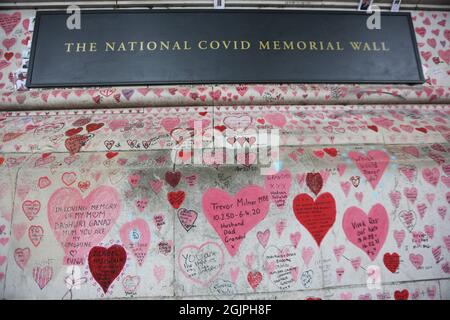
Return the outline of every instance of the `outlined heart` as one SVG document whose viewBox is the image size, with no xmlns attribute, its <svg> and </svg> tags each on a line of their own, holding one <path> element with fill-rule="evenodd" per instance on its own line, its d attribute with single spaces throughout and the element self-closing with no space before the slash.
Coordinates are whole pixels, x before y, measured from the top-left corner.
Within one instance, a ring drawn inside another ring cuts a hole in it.
<svg viewBox="0 0 450 320">
<path fill-rule="evenodd" d="M 182 248 L 178 256 L 178 264 L 183 274 L 193 282 L 203 286 L 206 286 L 214 280 L 218 276 L 222 269 L 224 264 L 224 254 L 222 249 L 216 242 L 208 241 L 199 246 L 193 245 L 188 245 Z"/>
<path fill-rule="evenodd" d="M 34 219 L 39 212 L 41 207 L 41 204 L 39 200 L 27 200 L 22 203 L 22 209 L 27 218 L 31 221 Z"/>
</svg>

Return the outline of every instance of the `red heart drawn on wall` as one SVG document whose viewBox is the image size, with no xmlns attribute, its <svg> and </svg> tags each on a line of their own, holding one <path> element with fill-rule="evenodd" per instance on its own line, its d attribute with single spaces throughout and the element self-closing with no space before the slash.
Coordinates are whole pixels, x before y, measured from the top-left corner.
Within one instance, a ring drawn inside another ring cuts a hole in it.
<svg viewBox="0 0 450 320">
<path fill-rule="evenodd" d="M 8 39 L 9 38 L 2 40 L 2 43 L 7 50 L 9 50 L 16 42 L 16 38 L 10 38 Z M 8 58 L 7 60 L 9 60 Z"/>
<path fill-rule="evenodd" d="M 125 249 L 121 246 L 116 244 L 108 248 L 97 246 L 92 248 L 89 253 L 88 260 L 89 268 L 94 278 L 104 291 L 106 293 L 111 284 L 120 274 L 125 264 L 127 257 Z"/>
<path fill-rule="evenodd" d="M 323 186 L 323 179 L 320 173 L 307 173 L 306 178 L 306 183 L 310 190 L 316 195 L 319 193 Z"/>
<path fill-rule="evenodd" d="M 181 178 L 181 172 L 177 171 L 171 172 L 173 171 L 169 171 L 165 173 L 165 179 L 168 184 L 174 188 L 177 186 Z"/>
<path fill-rule="evenodd" d="M 249 284 L 255 291 L 257 287 L 258 287 L 262 280 L 262 273 L 258 271 L 259 272 L 249 272 L 247 276 L 247 280 Z"/>
<path fill-rule="evenodd" d="M 393 273 L 395 273 L 397 270 L 399 266 L 400 260 L 400 256 L 396 253 L 385 253 L 384 258 L 383 256 L 383 261 L 387 269 Z"/>
<path fill-rule="evenodd" d="M 161 124 L 164 129 L 168 132 L 170 132 L 179 125 L 181 121 L 179 118 L 175 117 L 175 118 L 168 117 L 163 119 L 162 118 Z"/>
<path fill-rule="evenodd" d="M 79 152 L 82 146 L 86 145 L 84 144 L 89 140 L 88 136 L 84 135 L 74 135 L 65 140 L 65 146 L 68 151 L 72 155 Z"/>
<path fill-rule="evenodd" d="M 89 133 L 97 130 L 103 127 L 104 125 L 104 123 L 91 123 L 86 126 L 87 133 L 88 131 Z"/>
<path fill-rule="evenodd" d="M 65 135 L 69 137 L 72 136 L 73 136 L 81 132 L 84 129 L 81 127 L 77 127 L 79 128 L 74 128 L 70 129 L 65 132 Z"/>
<path fill-rule="evenodd" d="M 441 59 L 445 61 L 448 64 L 450 64 L 450 49 L 446 50 L 439 50 L 438 53 Z"/>
<path fill-rule="evenodd" d="M 437 185 L 439 181 L 439 177 L 440 173 L 438 168 L 424 168 L 422 171 L 422 175 L 425 181 L 434 186 L 438 186 Z"/>
<path fill-rule="evenodd" d="M 331 157 L 336 157 L 337 155 L 337 149 L 335 148 L 324 148 L 323 150 Z"/>
<path fill-rule="evenodd" d="M 314 201 L 309 195 L 304 193 L 296 196 L 293 201 L 293 211 L 298 221 L 308 230 L 315 240 L 319 247 L 321 242 L 334 223 L 336 216 L 336 205 L 335 200 L 332 194 L 327 192 L 322 194 Z"/>
<path fill-rule="evenodd" d="M 181 205 L 183 202 L 185 198 L 185 192 L 183 191 L 177 191 L 175 192 L 169 192 L 167 195 L 168 200 L 170 204 L 171 204 L 173 208 L 178 209 Z"/>
<path fill-rule="evenodd" d="M 397 290 L 394 292 L 394 296 L 395 300 L 407 300 L 409 296 L 409 293 L 407 289 L 405 289 L 401 291 Z"/>
<path fill-rule="evenodd" d="M 25 133 L 21 132 L 8 132 L 3 135 L 3 137 L 2 141 L 4 142 L 8 142 L 13 140 L 19 137 Z"/>
<path fill-rule="evenodd" d="M 110 152 L 106 153 L 106 155 L 107 159 L 111 159 L 119 154 L 117 153 L 119 152 Z"/>
</svg>

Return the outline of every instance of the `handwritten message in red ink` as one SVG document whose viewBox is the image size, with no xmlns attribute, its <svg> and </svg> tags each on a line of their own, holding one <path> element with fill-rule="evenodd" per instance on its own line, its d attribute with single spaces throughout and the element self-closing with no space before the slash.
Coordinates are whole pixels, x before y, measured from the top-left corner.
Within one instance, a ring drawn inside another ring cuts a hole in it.
<svg viewBox="0 0 450 320">
<path fill-rule="evenodd" d="M 88 250 L 99 243 L 106 235 L 110 231 L 119 215 L 120 211 L 120 200 L 118 192 L 114 188 L 107 186 L 102 186 L 92 191 L 86 198 L 83 198 L 79 191 L 73 188 L 61 188 L 57 190 L 51 195 L 47 205 L 49 223 L 54 233 L 56 238 L 61 244 L 64 250 L 65 254 L 63 261 L 63 265 L 82 265 L 84 262 L 84 256 Z"/>
</svg>

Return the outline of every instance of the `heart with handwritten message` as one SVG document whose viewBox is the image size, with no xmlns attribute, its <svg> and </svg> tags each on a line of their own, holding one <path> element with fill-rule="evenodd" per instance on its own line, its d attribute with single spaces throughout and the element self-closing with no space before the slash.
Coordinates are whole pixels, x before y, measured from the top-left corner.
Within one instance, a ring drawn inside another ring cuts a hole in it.
<svg viewBox="0 0 450 320">
<path fill-rule="evenodd" d="M 230 255 L 233 256 L 237 253 L 240 245 L 246 234 L 264 219 L 269 209 L 269 196 L 263 188 L 255 185 L 251 185 L 242 189 L 234 196 L 230 195 L 226 192 L 217 188 L 208 189 L 203 195 L 202 200 L 203 211 L 207 219 L 222 240 Z"/>
<path fill-rule="evenodd" d="M 116 244 L 108 248 L 96 246 L 91 249 L 88 256 L 88 262 L 89 268 L 93 277 L 104 291 L 105 294 L 114 280 L 118 277 L 122 270 L 127 259 L 127 255 L 125 249 L 121 246 Z"/>
<path fill-rule="evenodd" d="M 147 254 L 150 243 L 150 230 L 147 222 L 143 218 L 139 218 L 132 221 L 126 223 L 121 227 L 119 231 L 120 237 L 122 241 L 128 250 L 132 252 L 136 258 L 139 265 L 141 267 Z"/>
<path fill-rule="evenodd" d="M 28 230 L 29 239 L 33 244 L 36 248 L 39 245 L 43 237 L 44 233 L 42 226 L 36 225 L 31 225 Z"/>
<path fill-rule="evenodd" d="M 365 252 L 372 261 L 376 258 L 386 239 L 389 226 L 389 219 L 386 210 L 382 204 L 375 204 L 367 215 L 362 209 L 353 206 L 347 209 L 344 214 L 343 222 L 342 222 L 344 231 L 349 241 Z"/>
<path fill-rule="evenodd" d="M 289 289 L 298 279 L 298 273 L 300 262 L 298 261 L 297 252 L 293 246 L 286 246 L 282 248 L 279 248 L 275 246 L 269 246 L 264 253 L 265 268 L 267 272 L 272 283 L 282 290 Z"/>
<path fill-rule="evenodd" d="M 108 233 L 114 225 L 120 213 L 120 196 L 116 189 L 108 186 L 102 186 L 95 189 L 84 199 L 80 192 L 74 188 L 62 188 L 58 189 L 50 196 L 47 207 L 49 224 L 65 252 L 63 263 L 65 265 L 80 265 L 84 264 L 84 256 L 89 249 L 99 243 Z"/>
<path fill-rule="evenodd" d="M 225 117 L 223 121 L 226 126 L 231 129 L 236 131 L 239 130 L 244 130 L 248 127 L 249 127 L 252 122 L 252 118 L 250 116 L 246 115 L 241 115 L 243 116 L 231 116 Z"/>
<path fill-rule="evenodd" d="M 310 233 L 315 240 L 318 246 L 320 246 L 321 242 L 334 223 L 336 216 L 336 203 L 332 194 L 327 192 L 322 194 L 315 200 L 305 193 L 296 196 L 293 201 L 293 210 L 297 219 Z"/>
<path fill-rule="evenodd" d="M 181 224 L 186 231 L 188 231 L 193 228 L 198 215 L 196 211 L 187 209 L 185 208 L 180 208 L 177 212 L 177 216 Z"/>
<path fill-rule="evenodd" d="M 387 153 L 381 150 L 371 150 L 365 155 L 359 152 L 352 151 L 348 153 L 348 157 L 353 160 L 355 164 L 371 185 L 374 190 L 382 177 L 389 163 L 390 158 Z"/>
<path fill-rule="evenodd" d="M 292 178 L 291 172 L 288 170 L 284 170 L 272 175 L 265 175 L 265 189 L 269 192 L 272 202 L 274 202 L 279 209 L 281 209 L 285 206 L 286 200 L 289 195 L 289 191 L 291 186 Z"/>
<path fill-rule="evenodd" d="M 21 13 L 19 12 L 15 12 L 11 14 L 1 13 L 0 16 L 0 26 L 4 31 L 7 35 L 12 32 L 19 23 L 21 19 Z"/>
<path fill-rule="evenodd" d="M 201 246 L 189 245 L 182 247 L 178 257 L 178 264 L 183 274 L 189 279 L 195 283 L 205 286 L 215 279 L 223 268 L 224 260 L 224 254 L 222 248 L 217 243 L 209 241 L 204 243 Z"/>
</svg>

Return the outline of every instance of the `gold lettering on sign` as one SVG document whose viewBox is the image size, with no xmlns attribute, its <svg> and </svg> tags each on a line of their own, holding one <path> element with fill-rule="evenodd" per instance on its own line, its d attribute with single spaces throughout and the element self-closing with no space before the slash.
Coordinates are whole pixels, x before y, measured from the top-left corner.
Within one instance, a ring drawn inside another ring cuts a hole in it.
<svg viewBox="0 0 450 320">
<path fill-rule="evenodd" d="M 386 47 L 385 42 L 381 42 L 379 46 L 376 42 L 370 42 L 372 43 L 366 42 L 362 42 L 350 41 L 349 43 L 354 51 L 390 51 L 390 49 Z"/>
<path fill-rule="evenodd" d="M 97 50 L 96 44 L 95 42 L 91 42 L 89 47 L 89 51 L 92 52 L 96 52 Z"/>
<path fill-rule="evenodd" d="M 121 51 L 126 51 L 126 48 L 124 43 L 122 42 L 121 42 L 117 50 L 118 52 Z"/>
<path fill-rule="evenodd" d="M 157 43 L 153 41 L 149 41 L 147 44 L 147 50 L 152 51 L 156 50 L 157 46 Z"/>
<path fill-rule="evenodd" d="M 335 42 L 327 41 L 295 41 L 289 41 L 285 40 L 281 41 L 275 40 L 270 41 L 264 40 L 259 40 L 259 50 L 297 50 L 302 51 L 306 50 L 325 51 L 343 51 L 344 49 L 339 41 Z"/>
<path fill-rule="evenodd" d="M 307 47 L 307 45 L 305 41 L 298 41 L 296 45 L 296 46 L 298 50 L 302 50 L 302 51 L 306 49 Z"/>
<path fill-rule="evenodd" d="M 86 43 L 77 43 L 76 46 L 76 52 L 81 52 L 79 51 L 85 52 L 86 50 Z"/>
<path fill-rule="evenodd" d="M 283 46 L 284 50 L 294 50 L 294 48 L 293 41 L 288 41 L 290 42 L 284 41 L 283 42 Z"/>
<path fill-rule="evenodd" d="M 105 50 L 106 51 L 114 51 L 115 49 L 115 42 L 106 42 L 105 45 L 106 45 Z"/>
<path fill-rule="evenodd" d="M 116 52 L 171 51 L 189 51 L 192 49 L 191 44 L 188 40 L 160 40 L 140 41 L 135 40 L 131 41 L 106 41 L 98 47 L 96 42 L 64 42 L 64 51 L 67 53 L 93 53 L 99 51 L 99 47 L 103 47 L 100 51 L 109 52 Z M 300 51 L 344 51 L 345 47 L 340 41 L 306 40 L 259 40 L 255 49 L 261 51 L 278 51 L 287 50 L 291 51 L 295 50 Z M 200 50 L 216 51 L 223 50 L 238 50 L 243 51 L 252 48 L 252 42 L 248 40 L 199 40 L 194 45 Z M 349 41 L 348 44 L 350 49 L 354 51 L 367 52 L 384 52 L 391 51 L 385 42 L 369 41 Z"/>
<path fill-rule="evenodd" d="M 74 44 L 75 43 L 65 43 L 66 48 L 66 52 L 70 52 L 72 47 Z"/>
<path fill-rule="evenodd" d="M 269 41 L 264 41 L 266 42 L 260 41 L 259 42 L 260 46 L 259 47 L 260 50 L 270 50 L 270 45 Z"/>
<path fill-rule="evenodd" d="M 248 50 L 250 48 L 251 44 L 249 41 L 241 41 L 241 49 L 244 50 Z"/>
<path fill-rule="evenodd" d="M 135 49 L 135 45 L 137 45 L 137 42 L 135 41 L 130 41 L 132 42 L 128 42 L 130 46 L 130 51 L 134 51 Z"/>
<path fill-rule="evenodd" d="M 204 50 L 208 49 L 207 48 L 206 45 L 207 41 L 205 40 L 201 40 L 203 41 L 199 41 L 198 44 L 199 49 Z"/>
<path fill-rule="evenodd" d="M 310 50 L 317 50 L 316 42 L 315 41 L 311 41 L 309 42 L 310 48 Z"/>
<path fill-rule="evenodd" d="M 278 50 L 282 49 L 280 47 L 280 42 L 278 41 L 273 41 L 273 48 L 274 50 Z"/>
<path fill-rule="evenodd" d="M 169 50 L 170 44 L 169 46 L 170 42 L 169 41 L 163 42 L 165 41 L 161 41 L 160 44 L 160 50 L 165 50 L 163 49 Z"/>
</svg>

